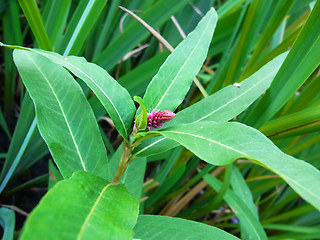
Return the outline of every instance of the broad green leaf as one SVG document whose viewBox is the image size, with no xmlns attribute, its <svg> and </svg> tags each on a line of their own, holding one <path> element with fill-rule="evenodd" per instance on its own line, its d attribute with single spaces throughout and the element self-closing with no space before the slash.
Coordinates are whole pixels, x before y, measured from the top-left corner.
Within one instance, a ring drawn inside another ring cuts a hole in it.
<svg viewBox="0 0 320 240">
<path fill-rule="evenodd" d="M 298 37 L 294 43 L 286 60 L 279 71 L 269 90 L 259 103 L 251 113 L 246 123 L 255 127 L 258 128 L 268 121 L 295 93 L 306 80 L 319 65 L 320 61 L 319 54 L 320 56 L 320 1 L 317 1 L 306 23 L 302 29 Z"/>
<path fill-rule="evenodd" d="M 243 111 L 255 101 L 270 85 L 273 79 L 287 55 L 287 53 L 283 53 L 268 63 L 247 79 L 241 82 L 240 87 L 238 87 L 231 85 L 224 88 L 210 96 L 177 113 L 175 118 L 163 125 L 168 126 L 172 126 L 177 124 L 204 121 L 212 121 L 221 122 L 228 121 L 235 117 Z M 172 140 L 161 137 L 151 138 L 144 141 L 134 150 L 134 153 L 141 157 L 148 156 L 166 151 L 179 145 Z"/>
<path fill-rule="evenodd" d="M 209 97 L 208 97 L 177 113 L 175 117 L 163 126 L 172 126 L 178 124 L 205 121 L 214 121 L 221 122 L 228 121 L 236 116 L 246 109 L 268 89 L 272 81 L 276 75 L 287 55 L 287 53 L 283 53 L 268 63 L 255 73 L 242 82 L 241 82 L 239 87 L 231 85 L 224 88 Z"/>
<path fill-rule="evenodd" d="M 127 140 L 129 135 L 133 119 L 136 109 L 129 93 L 114 79 L 102 68 L 95 64 L 88 62 L 82 57 L 78 57 L 74 56 L 64 57 L 58 54 L 54 53 L 36 50 L 31 50 L 44 56 L 53 62 L 66 68 L 82 80 L 88 85 L 98 98 L 107 111 L 120 134 Z"/>
<path fill-rule="evenodd" d="M 168 239 L 183 240 L 187 239 L 192 240 L 209 239 L 234 240 L 238 239 L 238 238 L 218 228 L 201 223 L 178 218 L 169 217 L 165 216 L 147 215 L 139 215 L 137 223 L 134 228 L 135 235 L 135 239 L 148 240 L 161 240 Z"/>
<path fill-rule="evenodd" d="M 145 140 L 133 150 L 133 154 L 140 157 L 145 157 L 161 153 L 169 150 L 178 146 L 179 146 L 179 144 L 172 140 L 164 138 L 166 137 L 160 136 L 156 136 L 158 137 L 149 138 Z"/>
<path fill-rule="evenodd" d="M 21 239 L 79 239 L 132 239 L 133 235 L 132 229 L 136 221 L 138 214 L 138 202 L 131 196 L 123 185 L 112 185 L 105 180 L 88 172 L 78 171 L 71 178 L 58 182 L 42 199 L 39 204 L 32 212 L 29 216 L 25 224 Z"/>
<path fill-rule="evenodd" d="M 167 138 L 175 140 L 198 156 L 202 160 L 215 165 L 224 165 L 230 163 L 236 159 L 241 158 L 247 158 L 274 172 L 285 180 L 299 195 L 318 209 L 320 209 L 320 174 L 318 170 L 311 165 L 301 160 L 296 159 L 280 151 L 271 141 L 258 131 L 245 125 L 238 123 L 220 123 L 203 121 L 198 123 L 184 124 L 168 128 L 158 132 Z"/>
<path fill-rule="evenodd" d="M 13 210 L 7 208 L 1 207 L 0 210 L 0 225 L 1 225 L 3 229 L 3 233 L 2 240 L 12 240 L 13 238 L 15 227 L 15 214 Z"/>
<path fill-rule="evenodd" d="M 46 58 L 40 55 L 29 51 L 21 50 L 15 50 L 13 54 L 15 63 L 17 66 L 21 77 L 35 105 L 38 127 L 41 134 L 46 142 L 53 157 L 61 173 L 65 178 L 71 176 L 74 171 L 81 170 L 88 171 L 104 178 L 108 178 L 108 162 L 105 148 L 93 113 L 80 87 L 69 73 L 62 67 L 53 63 Z"/>
<path fill-rule="evenodd" d="M 232 208 L 236 215 L 239 219 L 241 224 L 246 226 L 246 234 L 241 236 L 245 239 L 268 239 L 265 232 L 257 217 L 246 204 L 242 198 L 237 195 L 229 188 L 224 195 L 224 199 L 228 205 Z M 204 176 L 204 178 L 212 188 L 219 192 L 221 190 L 223 183 L 219 181 L 219 180 L 208 174 Z"/>
<path fill-rule="evenodd" d="M 213 7 L 200 22 L 194 31 L 188 35 L 186 39 L 181 42 L 174 51 L 167 59 L 161 67 L 158 73 L 154 77 L 149 85 L 143 98 L 147 111 L 151 112 L 153 109 L 158 110 L 170 110 L 174 111 L 184 98 L 188 91 L 192 82 L 193 78 L 199 71 L 206 57 L 207 53 L 216 24 L 217 20 L 217 15 Z"/>
</svg>

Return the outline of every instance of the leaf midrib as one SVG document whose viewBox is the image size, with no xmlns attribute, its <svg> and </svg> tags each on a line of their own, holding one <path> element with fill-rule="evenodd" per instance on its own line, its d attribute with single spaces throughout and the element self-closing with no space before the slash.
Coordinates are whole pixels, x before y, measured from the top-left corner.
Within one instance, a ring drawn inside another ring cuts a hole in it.
<svg viewBox="0 0 320 240">
<path fill-rule="evenodd" d="M 279 71 L 274 69 L 272 70 L 274 71 L 269 72 L 266 76 L 259 81 L 256 81 L 256 83 L 252 85 L 252 86 L 242 93 L 235 98 L 234 97 L 231 101 L 227 102 L 223 105 L 216 109 L 210 113 L 199 119 L 193 122 L 195 122 L 196 123 L 200 121 L 201 121 L 206 118 L 223 108 L 237 100 L 249 91 L 256 87 L 258 85 L 264 80 L 269 77 L 269 75 L 273 74 L 275 71 Z"/>
<path fill-rule="evenodd" d="M 111 184 L 112 186 L 111 182 L 110 184 L 107 184 L 102 190 L 94 204 L 86 218 L 82 226 L 81 227 L 80 231 L 77 237 L 77 240 L 78 240 L 82 239 L 85 229 L 89 222 L 89 221 L 98 205 L 104 193 Z"/>
<path fill-rule="evenodd" d="M 174 78 L 164 93 L 160 99 L 158 103 L 154 108 L 156 110 L 163 100 L 165 96 L 166 96 L 168 91 L 170 90 L 172 86 L 175 82 L 177 78 L 180 74 L 180 73 L 184 68 L 184 67 L 191 57 L 194 52 L 196 51 L 198 46 L 202 39 L 201 35 L 202 37 L 206 32 L 207 34 L 207 29 L 209 25 L 210 21 L 209 20 L 205 27 L 205 29 L 202 33 L 198 39 L 197 43 L 196 44 L 191 52 L 184 63 L 183 64 Z"/>
<path fill-rule="evenodd" d="M 159 131 L 159 133 L 161 133 L 165 132 L 179 134 L 192 136 L 193 137 L 202 139 L 213 143 L 221 146 L 236 152 L 242 155 L 244 156 L 242 157 L 247 157 L 247 154 L 244 153 L 234 148 L 217 141 L 211 139 L 198 135 L 190 133 L 185 132 L 171 131 Z M 172 140 L 174 140 L 173 138 Z M 241 157 L 240 155 L 239 157 Z"/>
<path fill-rule="evenodd" d="M 86 168 L 76 141 L 74 137 L 73 133 L 69 124 L 67 120 L 67 118 L 62 106 L 55 92 L 46 76 L 41 69 L 33 60 L 33 58 L 29 58 L 31 57 L 27 54 L 26 56 L 32 61 L 35 67 L 41 74 L 46 81 L 52 92 L 59 106 L 68 129 L 70 133 L 70 135 L 74 144 L 78 155 L 82 166 L 84 171 L 88 171 L 87 170 Z"/>
<path fill-rule="evenodd" d="M 103 94 L 109 101 L 113 107 L 115 111 L 118 116 L 118 117 L 121 122 L 121 124 L 125 132 L 125 136 L 129 135 L 127 133 L 126 127 L 122 119 L 120 114 L 115 106 L 113 102 L 109 97 L 97 83 L 88 75 L 80 69 L 78 68 L 77 67 L 66 60 L 66 62 L 65 60 L 66 65 L 70 65 L 72 67 L 76 69 L 83 74 L 94 83 L 94 84 Z"/>
<path fill-rule="evenodd" d="M 267 167 L 272 171 L 276 172 L 281 178 L 286 179 L 291 181 L 291 183 L 294 183 L 293 186 L 296 186 L 308 193 L 316 199 L 320 200 L 319 196 L 318 196 L 311 191 L 307 188 L 302 185 L 297 181 L 287 175 L 288 174 L 282 173 L 282 171 L 281 170 L 270 168 L 268 162 L 257 160 L 259 159 L 255 159 L 255 161 L 265 165 Z M 197 135 L 189 133 L 180 132 L 176 131 L 162 131 L 158 133 L 165 132 L 188 135 L 206 140 L 222 146 L 234 151 L 238 152 L 238 153 L 243 155 L 243 157 L 250 159 L 254 159 L 252 158 L 246 154 L 238 150 L 216 141 Z M 242 156 L 237 157 L 238 158 Z"/>
</svg>

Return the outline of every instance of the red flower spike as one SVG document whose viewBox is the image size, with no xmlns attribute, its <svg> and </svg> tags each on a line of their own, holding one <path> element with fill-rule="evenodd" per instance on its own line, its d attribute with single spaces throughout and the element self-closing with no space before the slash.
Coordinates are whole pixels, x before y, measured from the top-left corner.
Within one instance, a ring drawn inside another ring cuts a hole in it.
<svg viewBox="0 0 320 240">
<path fill-rule="evenodd" d="M 148 130 L 153 130 L 151 129 L 163 127 L 162 123 L 164 123 L 170 121 L 174 116 L 175 118 L 175 113 L 169 110 L 165 110 L 163 111 L 159 110 L 157 111 L 153 110 L 152 112 L 148 114 L 148 119 L 147 126 Z"/>
</svg>

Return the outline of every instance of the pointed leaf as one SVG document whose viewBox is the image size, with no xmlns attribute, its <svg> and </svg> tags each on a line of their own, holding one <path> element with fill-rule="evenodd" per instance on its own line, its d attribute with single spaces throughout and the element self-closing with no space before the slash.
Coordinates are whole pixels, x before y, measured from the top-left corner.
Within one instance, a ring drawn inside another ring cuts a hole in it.
<svg viewBox="0 0 320 240">
<path fill-rule="evenodd" d="M 53 63 L 45 57 L 30 51 L 20 50 L 15 50 L 13 54 L 15 63 L 17 66 L 21 77 L 35 105 L 37 121 L 38 127 L 42 136 L 46 142 L 53 157 L 61 173 L 65 178 L 71 176 L 74 171 L 81 170 L 88 171 L 105 178 L 108 178 L 108 164 L 106 152 L 94 115 L 80 87 L 68 72 L 63 68 Z"/>
<path fill-rule="evenodd" d="M 147 240 L 161 240 L 168 239 L 183 240 L 188 239 L 192 240 L 209 239 L 213 239 L 234 240 L 238 239 L 238 238 L 218 228 L 201 223 L 178 218 L 169 217 L 165 216 L 147 215 L 139 215 L 137 223 L 134 229 L 136 239 Z"/>
<path fill-rule="evenodd" d="M 148 118 L 148 114 L 143 102 L 142 98 L 138 96 L 134 96 L 134 101 L 138 103 L 140 106 L 141 110 L 140 114 L 137 115 L 135 119 L 135 124 L 137 127 L 138 131 L 142 131 L 146 129 L 147 127 Z"/>
<path fill-rule="evenodd" d="M 22 234 L 21 239 L 109 239 L 132 239 L 133 235 L 132 229 L 136 221 L 138 214 L 138 202 L 131 196 L 123 185 L 112 185 L 103 179 L 87 172 L 79 171 L 70 178 L 59 182 L 44 196 L 39 204 L 28 217 Z"/>
<path fill-rule="evenodd" d="M 183 110 L 176 114 L 176 117 L 166 124 L 165 126 L 172 126 L 180 123 L 188 123 L 204 121 L 214 121 L 221 122 L 228 121 L 236 116 L 246 109 L 268 89 L 272 81 L 286 58 L 288 53 L 286 52 L 275 58 L 260 69 L 237 86 L 230 85 L 222 89 L 216 93 Z"/>
<path fill-rule="evenodd" d="M 244 201 L 244 199 L 235 194 L 235 192 L 228 188 L 225 193 L 223 198 L 226 202 L 233 210 L 240 221 L 240 224 L 245 226 L 245 234 L 242 233 L 242 239 L 268 239 L 261 224 L 258 219 Z M 219 180 L 208 174 L 204 176 L 204 180 L 206 180 L 210 186 L 218 192 L 220 192 L 223 185 Z"/>
<path fill-rule="evenodd" d="M 33 51 L 46 57 L 55 63 L 60 65 L 66 68 L 82 80 L 88 85 L 98 98 L 107 111 L 120 134 L 127 140 L 129 135 L 133 119 L 136 109 L 130 95 L 125 88 L 124 88 L 102 68 L 95 64 L 88 62 L 82 57 L 71 56 L 65 57 L 55 53 L 33 49 Z"/>
<path fill-rule="evenodd" d="M 159 71 L 152 80 L 147 89 L 143 99 L 146 107 L 150 113 L 153 109 L 158 110 L 169 110 L 174 111 L 184 98 L 188 91 L 192 82 L 193 78 L 199 71 L 206 57 L 209 46 L 217 20 L 217 15 L 213 7 L 200 22 L 194 31 L 188 35 L 186 39 L 182 41 L 161 67 Z"/>
<path fill-rule="evenodd" d="M 320 210 L 320 174 L 318 170 L 311 165 L 301 160 L 296 159 L 282 152 L 267 138 L 257 130 L 239 123 L 227 123 L 205 122 L 178 125 L 173 127 L 168 128 L 158 132 L 167 138 L 174 140 L 178 142 L 196 154 L 200 158 L 209 163 L 216 165 L 224 165 L 230 163 L 234 160 L 240 158 L 247 158 L 271 170 L 284 179 L 298 194 L 315 207 Z"/>
</svg>

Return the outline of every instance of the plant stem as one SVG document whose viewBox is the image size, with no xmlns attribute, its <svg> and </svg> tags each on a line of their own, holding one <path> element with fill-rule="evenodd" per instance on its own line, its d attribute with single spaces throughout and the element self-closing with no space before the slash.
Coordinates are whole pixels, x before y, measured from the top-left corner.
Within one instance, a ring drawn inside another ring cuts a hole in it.
<svg viewBox="0 0 320 240">
<path fill-rule="evenodd" d="M 123 141 L 123 150 L 119 165 L 118 169 L 112 182 L 113 185 L 118 185 L 126 169 L 129 164 L 133 159 L 133 157 L 130 157 L 133 149 L 133 146 L 129 143 L 125 141 Z"/>
</svg>

